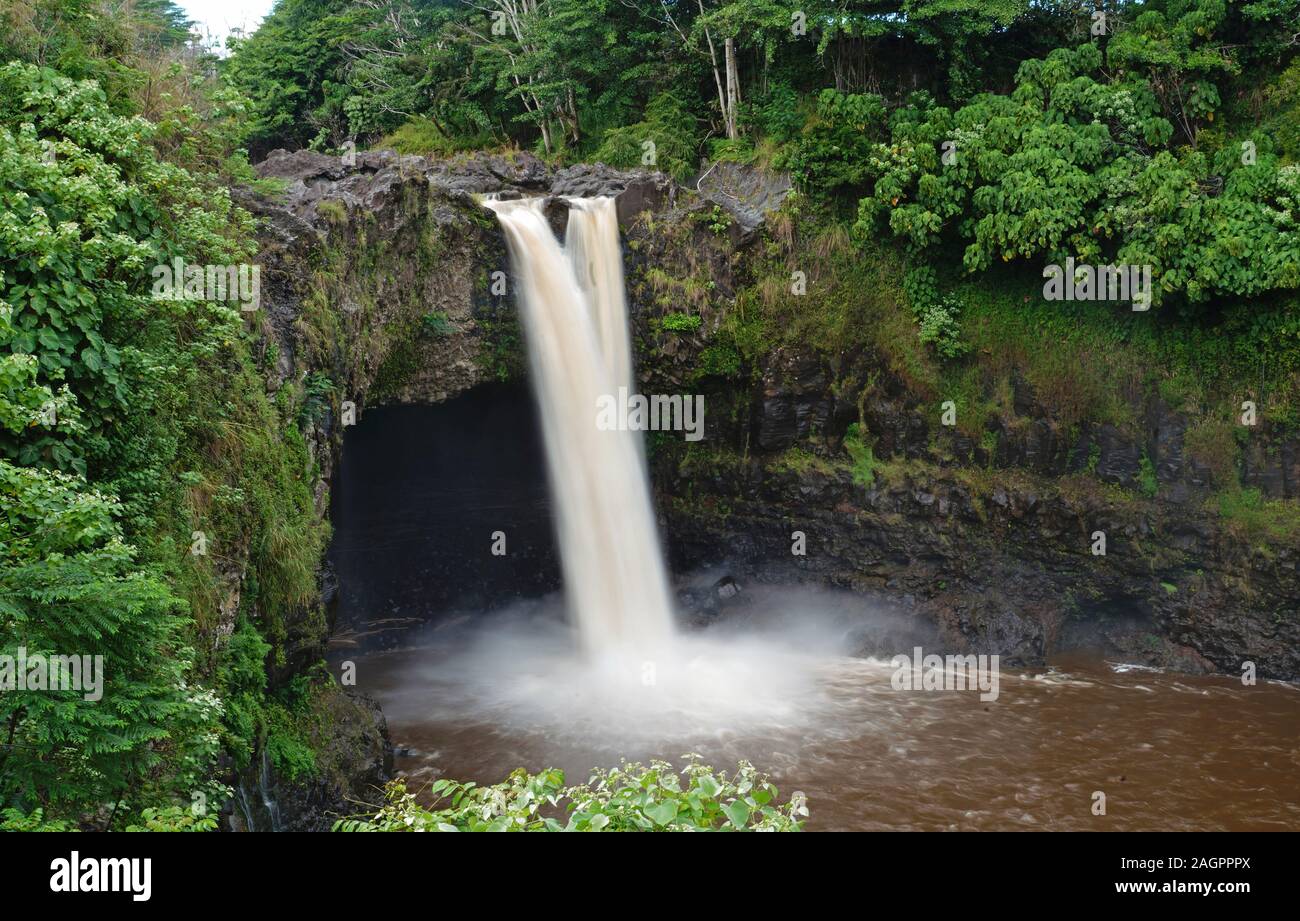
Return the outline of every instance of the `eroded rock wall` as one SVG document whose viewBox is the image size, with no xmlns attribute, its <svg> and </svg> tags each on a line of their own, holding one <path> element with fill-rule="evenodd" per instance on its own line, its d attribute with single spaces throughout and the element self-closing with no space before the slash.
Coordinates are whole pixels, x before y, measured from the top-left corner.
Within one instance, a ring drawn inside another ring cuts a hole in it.
<svg viewBox="0 0 1300 921">
<path fill-rule="evenodd" d="M 1003 655 L 1012 663 L 1034 665 L 1060 653 L 1084 649 L 1134 661 L 1192 671 L 1241 672 L 1244 661 L 1254 662 L 1262 676 L 1291 679 L 1300 675 L 1300 534 L 1258 533 L 1221 518 L 1211 498 L 1216 475 L 1184 443 L 1189 421 L 1152 396 L 1141 408 L 1142 431 L 1128 432 L 1111 425 L 1062 426 L 1018 380 L 1015 416 L 994 421 L 980 440 L 941 424 L 941 407 L 920 399 L 868 352 L 837 370 L 813 352 L 776 351 L 754 385 L 740 385 L 720 405 L 742 409 L 712 420 L 709 449 L 691 451 L 670 442 L 654 464 L 677 565 L 724 563 L 760 578 L 769 569 L 866 591 L 940 626 L 946 641 L 958 648 Z M 1265 425 L 1246 443 L 1239 474 L 1248 483 L 1259 457 L 1286 458 L 1297 449 L 1295 436 Z M 1274 462 L 1272 495 L 1291 496 L 1288 474 Z M 792 555 L 792 532 L 806 534 L 806 556 Z M 858 445 L 843 444 L 852 423 L 859 423 Z M 869 460 L 855 460 L 851 448 L 870 448 Z"/>
</svg>

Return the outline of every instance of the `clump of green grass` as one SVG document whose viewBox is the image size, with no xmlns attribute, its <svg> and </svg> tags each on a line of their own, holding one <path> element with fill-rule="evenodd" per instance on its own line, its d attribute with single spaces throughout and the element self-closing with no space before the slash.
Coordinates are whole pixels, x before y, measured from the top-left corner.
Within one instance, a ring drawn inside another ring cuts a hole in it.
<svg viewBox="0 0 1300 921">
<path fill-rule="evenodd" d="M 877 463 L 871 446 L 866 443 L 863 437 L 861 427 L 858 423 L 853 423 L 846 433 L 844 440 L 844 446 L 852 461 L 851 474 L 854 482 L 866 488 L 871 487 L 875 479 L 875 470 Z"/>
<path fill-rule="evenodd" d="M 665 315 L 660 321 L 660 328 L 665 331 L 679 333 L 693 333 L 700 329 L 702 321 L 700 316 L 678 312 L 673 312 Z"/>
<path fill-rule="evenodd" d="M 1139 462 L 1140 469 L 1138 479 L 1139 488 L 1142 494 L 1148 498 L 1153 498 L 1157 494 L 1159 486 L 1154 464 L 1145 450 L 1141 454 Z"/>
<path fill-rule="evenodd" d="M 317 213 L 332 225 L 341 225 L 347 223 L 347 213 L 346 206 L 339 200 L 326 199 L 317 203 Z"/>
<path fill-rule="evenodd" d="M 450 335 L 454 332 L 454 327 L 446 313 L 441 310 L 424 314 L 421 318 L 420 324 L 421 332 L 426 335 L 438 338 L 443 338 Z"/>
<path fill-rule="evenodd" d="M 1253 539 L 1292 542 L 1300 541 L 1300 507 L 1290 501 L 1266 499 L 1260 490 L 1252 488 L 1222 490 L 1213 499 L 1219 514 L 1231 530 L 1237 531 Z"/>
<path fill-rule="evenodd" d="M 802 447 L 796 445 L 788 449 L 768 465 L 773 471 L 787 471 L 802 476 L 811 472 L 828 473 L 832 472 L 833 468 L 826 460 Z"/>
<path fill-rule="evenodd" d="M 1188 429 L 1184 437 L 1184 444 L 1187 454 L 1209 468 L 1215 484 L 1221 487 L 1228 487 L 1236 483 L 1239 447 L 1232 424 L 1225 419 L 1207 418 Z"/>
</svg>

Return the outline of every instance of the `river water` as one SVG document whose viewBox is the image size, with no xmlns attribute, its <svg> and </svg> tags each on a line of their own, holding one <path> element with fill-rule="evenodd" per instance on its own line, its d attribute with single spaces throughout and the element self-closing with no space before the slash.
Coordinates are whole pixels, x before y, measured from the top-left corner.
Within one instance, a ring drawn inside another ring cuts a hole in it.
<svg viewBox="0 0 1300 921">
<path fill-rule="evenodd" d="M 635 675 L 622 682 L 583 660 L 555 598 L 519 605 L 496 614 L 444 621 L 400 650 L 366 656 L 357 664 L 363 686 L 381 700 L 399 756 L 396 764 L 416 789 L 441 776 L 495 783 L 515 768 L 559 767 L 575 783 L 593 766 L 658 757 L 680 764 L 680 755 L 694 751 L 719 769 L 745 758 L 772 775 L 784 795 L 799 789 L 810 798 L 810 829 L 837 830 L 1259 830 L 1300 828 L 1300 688 L 1270 681 L 1247 687 L 1231 677 L 1191 677 L 1094 660 L 1062 661 L 1040 669 L 1001 670 L 998 699 L 984 702 L 977 691 L 895 691 L 890 662 L 842 654 L 858 630 L 876 618 L 868 601 L 793 588 L 768 590 L 759 615 L 686 635 L 686 671 L 662 670 L 652 689 Z M 1105 793 L 1105 816 L 1092 814 L 1097 791 Z"/>
</svg>

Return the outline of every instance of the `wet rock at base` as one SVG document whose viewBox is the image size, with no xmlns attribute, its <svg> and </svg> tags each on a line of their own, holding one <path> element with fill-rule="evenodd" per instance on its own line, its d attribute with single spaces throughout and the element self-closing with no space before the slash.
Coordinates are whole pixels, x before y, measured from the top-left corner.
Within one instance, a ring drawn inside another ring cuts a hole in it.
<svg viewBox="0 0 1300 921">
<path fill-rule="evenodd" d="M 715 582 L 712 587 L 712 591 L 720 602 L 727 601 L 740 593 L 741 588 L 731 576 L 724 576 Z"/>
<path fill-rule="evenodd" d="M 680 606 L 686 615 L 687 622 L 694 626 L 705 626 L 717 620 L 727 609 L 735 606 L 742 593 L 741 585 L 730 575 L 725 575 L 706 588 L 701 586 L 689 586 L 678 590 L 677 599 Z"/>
</svg>

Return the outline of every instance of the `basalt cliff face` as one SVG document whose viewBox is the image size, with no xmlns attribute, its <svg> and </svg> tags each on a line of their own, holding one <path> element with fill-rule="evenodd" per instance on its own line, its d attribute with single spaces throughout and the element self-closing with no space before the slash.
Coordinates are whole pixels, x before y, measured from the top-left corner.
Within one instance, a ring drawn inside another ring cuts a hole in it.
<svg viewBox="0 0 1300 921">
<path fill-rule="evenodd" d="M 557 170 L 526 154 L 433 161 L 386 152 L 357 154 L 352 162 L 307 151 L 274 152 L 258 167 L 260 175 L 284 185 L 279 195 L 241 194 L 241 203 L 262 220 L 262 327 L 268 388 L 313 395 L 307 442 L 318 474 L 317 513 L 325 517 L 345 427 L 379 404 L 440 402 L 484 384 L 526 375 L 503 235 L 475 195 L 546 195 L 553 225 L 562 235 L 568 196 L 617 195 L 642 392 L 706 394 L 707 437 L 693 449 L 674 434 L 652 437 L 649 450 L 662 524 L 675 568 L 721 563 L 747 578 L 812 580 L 853 588 L 935 630 L 952 648 L 1000 654 L 1011 664 L 1037 665 L 1053 654 L 1084 648 L 1147 664 L 1238 673 L 1247 660 L 1265 677 L 1300 677 L 1300 535 L 1259 535 L 1222 520 L 1205 502 L 1221 470 L 1187 444 L 1188 419 L 1151 395 L 1130 395 L 1139 426 L 1064 425 L 1013 369 L 1014 407 L 977 438 L 943 424 L 940 410 L 868 347 L 832 354 L 788 344 L 758 349 L 744 367 L 719 361 L 714 338 L 738 306 L 737 294 L 757 282 L 750 261 L 781 244 L 765 213 L 780 205 L 790 186 L 781 178 L 722 163 L 686 189 L 661 174 L 582 166 Z M 377 708 L 353 695 L 335 735 L 365 742 L 333 746 L 327 781 L 306 787 L 273 777 L 256 779 L 279 805 L 285 827 L 320 827 L 356 799 L 372 799 L 392 757 Z M 1264 425 L 1242 433 L 1237 475 L 1270 497 L 1300 500 L 1300 438 Z M 280 680 L 321 659 L 332 625 L 304 618 L 293 637 Z M 327 569 L 321 579 L 326 611 L 335 588 Z M 1105 555 L 1096 554 L 1096 532 L 1105 532 Z"/>
<path fill-rule="evenodd" d="M 710 435 L 722 449 L 663 460 L 657 468 L 676 563 L 723 562 L 756 578 L 808 578 L 851 588 L 938 625 L 943 641 L 957 649 L 1000 654 L 1006 664 L 1038 665 L 1051 656 L 1080 649 L 1131 662 L 1195 672 L 1240 672 L 1251 661 L 1262 676 L 1293 679 L 1300 674 L 1300 558 L 1293 538 L 1279 540 L 1241 532 L 1205 505 L 1209 474 L 1182 446 L 1183 420 L 1156 401 L 1147 407 L 1147 440 L 1101 425 L 1070 434 L 1029 401 L 1024 416 L 1008 421 L 980 443 L 942 427 L 940 408 L 919 400 L 898 382 L 878 373 L 870 393 L 831 386 L 835 372 L 815 355 L 775 354 L 761 384 L 743 394 L 746 410 Z M 876 467 L 869 481 L 844 460 L 845 430 L 860 418 L 870 435 Z M 1144 450 L 1154 457 L 1160 485 L 1156 498 L 1141 495 L 1139 462 Z M 1287 457 L 1295 442 L 1276 438 L 1271 456 Z M 794 532 L 802 532 L 803 555 L 794 554 Z M 863 369 L 875 366 L 870 356 L 859 356 Z"/>
</svg>

